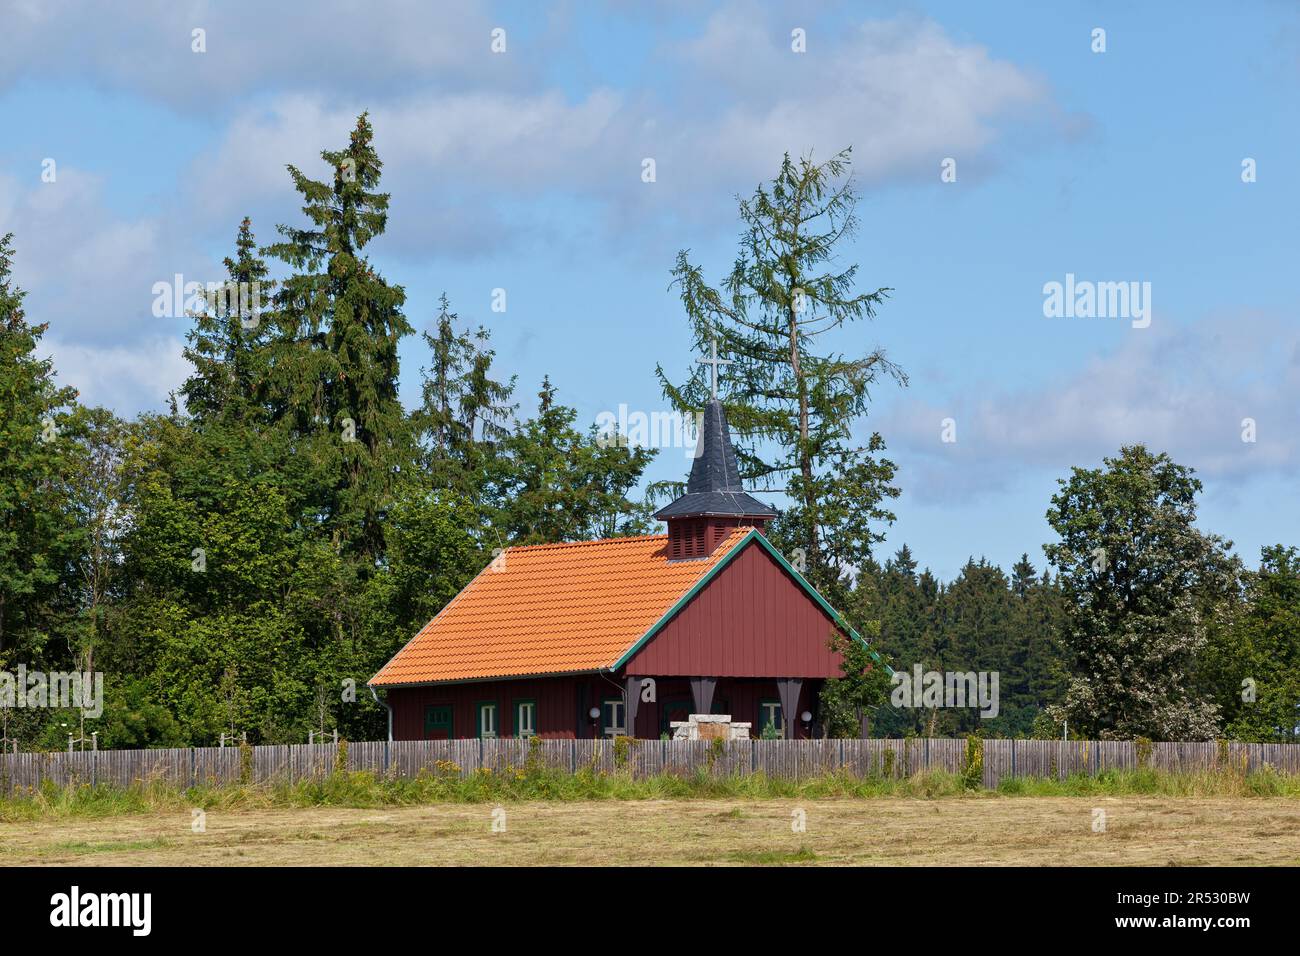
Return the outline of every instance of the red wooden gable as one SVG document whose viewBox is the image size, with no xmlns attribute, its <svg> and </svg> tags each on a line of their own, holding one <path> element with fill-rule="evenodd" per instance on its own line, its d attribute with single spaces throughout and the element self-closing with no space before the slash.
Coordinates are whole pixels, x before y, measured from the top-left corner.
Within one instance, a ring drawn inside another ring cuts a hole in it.
<svg viewBox="0 0 1300 956">
<path fill-rule="evenodd" d="M 700 588 L 675 615 L 627 660 L 625 674 L 650 676 L 705 675 L 720 677 L 768 677 L 831 678 L 841 676 L 841 657 L 828 648 L 835 625 L 829 614 L 757 540 L 753 540 Z"/>
</svg>

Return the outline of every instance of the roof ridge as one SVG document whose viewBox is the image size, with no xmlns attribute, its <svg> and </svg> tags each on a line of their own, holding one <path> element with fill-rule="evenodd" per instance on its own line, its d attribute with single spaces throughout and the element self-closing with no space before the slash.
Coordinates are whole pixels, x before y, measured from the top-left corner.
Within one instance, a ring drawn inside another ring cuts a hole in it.
<svg viewBox="0 0 1300 956">
<path fill-rule="evenodd" d="M 553 548 L 572 548 L 602 544 L 639 541 L 660 540 L 668 540 L 668 534 L 658 534 L 656 535 L 639 535 L 623 536 L 568 542 L 549 542 L 527 545 L 511 545 L 506 547 L 505 551 L 533 550 Z"/>
</svg>

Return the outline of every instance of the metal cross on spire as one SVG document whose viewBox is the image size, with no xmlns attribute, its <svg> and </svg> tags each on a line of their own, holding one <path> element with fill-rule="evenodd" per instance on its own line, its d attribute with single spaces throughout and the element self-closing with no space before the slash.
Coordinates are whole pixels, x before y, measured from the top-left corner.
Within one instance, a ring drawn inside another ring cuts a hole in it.
<svg viewBox="0 0 1300 956">
<path fill-rule="evenodd" d="M 712 368 L 711 391 L 711 399 L 716 400 L 717 396 L 718 368 L 721 365 L 734 364 L 734 360 L 719 359 L 717 356 L 716 339 L 710 338 L 711 352 L 710 357 L 696 360 L 698 364 L 710 365 Z"/>
</svg>

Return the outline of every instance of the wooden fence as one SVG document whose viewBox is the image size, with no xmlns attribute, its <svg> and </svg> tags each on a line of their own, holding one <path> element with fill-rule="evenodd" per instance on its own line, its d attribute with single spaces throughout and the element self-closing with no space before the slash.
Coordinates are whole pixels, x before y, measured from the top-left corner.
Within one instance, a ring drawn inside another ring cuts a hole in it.
<svg viewBox="0 0 1300 956">
<path fill-rule="evenodd" d="M 822 740 L 791 741 L 769 740 L 731 741 L 715 747 L 711 742 L 636 740 L 620 755 L 608 740 L 542 740 L 534 758 L 553 768 L 575 772 L 583 766 L 610 773 L 621 767 L 638 778 L 660 774 L 690 775 L 701 770 L 717 775 L 763 773 L 772 778 L 799 779 L 835 772 L 901 777 L 932 768 L 961 773 L 965 762 L 965 739 L 912 739 Z M 12 794 L 50 783 L 126 786 L 156 780 L 179 786 L 287 782 L 320 779 L 334 771 L 338 751 L 333 744 L 256 746 L 248 749 L 247 765 L 239 747 L 0 754 L 0 794 Z M 530 742 L 516 739 L 347 743 L 347 769 L 411 778 L 423 771 L 470 773 L 483 769 L 523 768 L 529 758 Z M 1128 741 L 1066 741 L 989 739 L 983 742 L 983 779 L 990 789 L 1007 777 L 1056 777 L 1138 767 L 1137 745 Z M 1170 773 L 1229 769 L 1255 771 L 1267 765 L 1284 774 L 1300 774 L 1300 745 L 1211 742 L 1152 743 L 1147 765 Z"/>
</svg>

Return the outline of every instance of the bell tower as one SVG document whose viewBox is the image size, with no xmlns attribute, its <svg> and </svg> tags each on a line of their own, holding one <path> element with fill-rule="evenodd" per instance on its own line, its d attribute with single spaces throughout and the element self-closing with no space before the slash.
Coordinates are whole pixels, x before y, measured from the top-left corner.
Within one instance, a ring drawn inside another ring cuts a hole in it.
<svg viewBox="0 0 1300 956">
<path fill-rule="evenodd" d="M 753 526 L 761 532 L 776 514 L 775 510 L 754 498 L 743 490 L 723 408 L 716 396 L 717 367 L 726 361 L 717 359 L 715 342 L 711 358 L 699 361 L 713 366 L 712 398 L 705 408 L 692 466 L 684 494 L 657 512 L 654 517 L 667 523 L 669 538 L 668 556 L 670 560 L 684 560 L 708 557 L 736 527 Z"/>
</svg>

